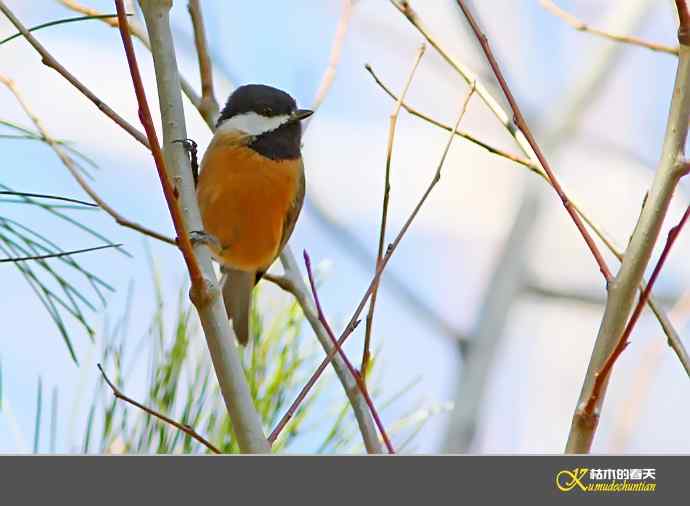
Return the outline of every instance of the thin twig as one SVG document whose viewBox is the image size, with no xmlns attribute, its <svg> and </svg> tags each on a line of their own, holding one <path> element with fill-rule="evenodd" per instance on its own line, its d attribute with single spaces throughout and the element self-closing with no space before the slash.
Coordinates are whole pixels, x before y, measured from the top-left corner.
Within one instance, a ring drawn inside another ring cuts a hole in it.
<svg viewBox="0 0 690 506">
<path fill-rule="evenodd" d="M 576 30 L 589 33 L 613 41 L 626 44 L 634 45 L 654 51 L 672 54 L 677 56 L 679 52 L 678 47 L 672 47 L 647 41 L 638 37 L 615 34 L 589 26 L 578 18 L 559 7 L 551 0 L 540 0 L 542 7 L 549 12 L 562 20 Z"/>
<path fill-rule="evenodd" d="M 130 32 L 128 28 L 128 23 L 123 0 L 115 0 L 118 15 L 119 27 L 139 109 L 139 117 L 147 136 L 150 149 L 154 161 L 177 236 L 177 242 L 188 269 L 192 286 L 199 286 L 203 281 L 202 273 L 195 256 L 190 238 L 187 232 L 180 208 L 177 201 L 176 193 L 169 179 L 165 161 L 156 133 L 151 113 L 148 104 L 142 79 L 138 66 Z"/>
<path fill-rule="evenodd" d="M 388 245 L 386 252 L 375 273 L 368 287 L 337 342 L 341 347 L 359 324 L 359 317 L 366 305 L 375 286 L 393 254 L 426 201 L 433 189 L 440 180 L 443 167 L 452 142 L 456 135 L 456 130 L 466 111 L 470 100 L 475 91 L 474 85 L 463 100 L 462 108 L 444 150 L 434 176 L 426 190 L 398 233 L 393 242 Z M 337 348 L 333 347 L 301 390 L 273 432 L 284 427 L 286 423 L 295 412 L 303 400 L 331 361 L 337 354 Z"/>
<path fill-rule="evenodd" d="M 42 57 L 42 63 L 58 72 L 85 96 L 94 103 L 96 107 L 109 117 L 145 147 L 150 148 L 146 137 L 99 98 L 89 89 L 54 58 L 32 34 L 27 29 L 7 6 L 3 0 L 0 0 L 0 10 Z"/>
<path fill-rule="evenodd" d="M 485 149 L 491 153 L 507 159 L 524 166 L 530 170 L 540 175 L 544 175 L 538 164 L 526 158 L 515 155 L 485 142 L 462 130 L 457 130 L 455 134 Z M 413 108 L 403 101 L 402 106 L 408 113 L 449 132 L 452 130 L 452 126 L 441 122 Z M 365 68 L 370 74 L 378 86 L 393 100 L 397 102 L 398 98 L 388 86 L 382 82 L 370 64 L 366 64 Z"/>
<path fill-rule="evenodd" d="M 213 70 L 206 37 L 202 12 L 199 0 L 189 0 L 188 5 L 188 10 L 191 18 L 194 34 L 195 45 L 197 52 L 202 92 L 201 99 L 197 108 L 207 123 L 215 123 L 219 112 L 219 106 L 214 94 L 213 75 Z"/>
<path fill-rule="evenodd" d="M 128 27 L 132 35 L 139 40 L 146 48 L 150 50 L 151 46 L 149 38 L 145 28 L 136 18 L 130 17 L 128 20 Z M 201 102 L 201 98 L 196 92 L 191 84 L 184 77 L 180 75 L 180 81 L 182 90 L 197 111 Z M 57 0 L 70 10 L 92 16 L 103 15 L 100 11 L 84 6 L 73 0 Z M 98 18 L 112 28 L 118 28 L 118 23 L 117 18 Z M 213 127 L 212 123 L 208 126 Z"/>
<path fill-rule="evenodd" d="M 316 306 L 319 318 L 326 330 L 335 348 L 347 367 L 354 380 L 355 380 L 360 391 L 366 400 L 367 404 L 387 448 L 390 454 L 395 454 L 394 449 L 372 400 L 369 394 L 363 377 L 356 370 L 349 360 L 339 344 L 331 327 L 327 320 L 322 308 L 316 287 L 316 285 L 311 266 L 311 260 L 305 249 L 304 254 L 304 259 L 309 281 Z"/>
<path fill-rule="evenodd" d="M 417 69 L 426 50 L 426 46 L 422 44 L 418 50 L 406 82 L 389 118 L 389 127 L 386 151 L 385 176 L 379 239 L 375 268 L 379 265 L 383 257 L 387 223 L 390 192 L 390 175 L 393 147 L 397 123 L 403 100 L 407 94 Z M 365 324 L 365 336 L 360 370 L 365 384 L 370 358 L 370 344 L 374 313 L 378 290 L 379 282 L 376 282 L 372 292 Z"/>
<path fill-rule="evenodd" d="M 331 88 L 335 78 L 337 67 L 340 61 L 342 50 L 352 14 L 355 0 L 343 0 L 342 12 L 340 18 L 332 44 L 328 65 L 322 77 L 310 109 L 315 111 L 320 107 Z M 303 129 L 306 129 L 313 117 L 313 115 L 303 123 Z"/>
<path fill-rule="evenodd" d="M 481 30 L 477 22 L 463 0 L 456 0 L 458 5 L 463 12 L 480 44 L 491 68 L 512 110 L 514 122 L 526 138 L 564 206 L 586 243 L 599 267 L 600 271 L 607 281 L 611 280 L 613 276 L 596 244 L 570 201 L 564 192 L 544 154 L 532 133 L 521 110 L 516 101 L 491 50 L 487 37 Z"/>
<path fill-rule="evenodd" d="M 129 397 L 122 392 L 117 387 L 107 376 L 101 364 L 96 364 L 104 380 L 110 388 L 115 397 L 128 403 L 155 417 L 172 426 L 196 440 L 202 444 L 215 454 L 219 454 L 223 453 L 219 449 L 206 439 L 195 431 L 190 425 L 178 422 L 148 407 Z"/>
<path fill-rule="evenodd" d="M 101 208 L 117 222 L 121 226 L 135 230 L 145 235 L 173 245 L 176 244 L 175 240 L 128 219 L 119 214 L 116 210 L 103 200 L 93 188 L 88 183 L 79 170 L 74 161 L 71 157 L 53 137 L 49 134 L 36 114 L 31 110 L 14 82 L 5 76 L 0 75 L 0 81 L 11 91 L 26 114 L 33 123 L 40 134 L 41 138 L 55 153 L 79 185 L 96 203 Z"/>
<path fill-rule="evenodd" d="M 43 260 L 46 259 L 63 257 L 105 249 L 112 248 L 118 248 L 122 246 L 122 244 L 115 244 L 111 245 L 105 245 L 94 247 L 75 250 L 53 253 L 49 254 L 19 257 L 4 258 L 0 259 L 0 263 L 13 263 L 25 261 Z"/>
</svg>

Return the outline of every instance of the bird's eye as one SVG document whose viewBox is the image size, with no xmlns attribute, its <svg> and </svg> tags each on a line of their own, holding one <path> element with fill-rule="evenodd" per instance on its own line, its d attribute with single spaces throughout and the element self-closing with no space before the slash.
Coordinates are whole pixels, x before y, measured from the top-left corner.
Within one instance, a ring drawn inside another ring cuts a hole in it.
<svg viewBox="0 0 690 506">
<path fill-rule="evenodd" d="M 269 107 L 264 107 L 262 110 L 262 114 L 266 116 L 270 116 L 272 113 L 272 109 Z"/>
</svg>

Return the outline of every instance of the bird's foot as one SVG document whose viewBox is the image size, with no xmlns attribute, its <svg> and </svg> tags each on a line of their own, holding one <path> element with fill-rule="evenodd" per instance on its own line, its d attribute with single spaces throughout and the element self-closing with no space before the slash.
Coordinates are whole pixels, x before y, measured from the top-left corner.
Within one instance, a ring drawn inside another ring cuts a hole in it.
<svg viewBox="0 0 690 506">
<path fill-rule="evenodd" d="M 199 169 L 197 151 L 198 146 L 196 142 L 189 138 L 185 139 L 180 139 L 172 141 L 174 143 L 181 143 L 190 161 L 195 187 L 196 187 L 198 179 Z"/>
<path fill-rule="evenodd" d="M 221 243 L 218 238 L 202 230 L 197 230 L 189 232 L 189 238 L 193 245 L 203 244 L 216 251 L 222 251 L 223 247 Z"/>
</svg>

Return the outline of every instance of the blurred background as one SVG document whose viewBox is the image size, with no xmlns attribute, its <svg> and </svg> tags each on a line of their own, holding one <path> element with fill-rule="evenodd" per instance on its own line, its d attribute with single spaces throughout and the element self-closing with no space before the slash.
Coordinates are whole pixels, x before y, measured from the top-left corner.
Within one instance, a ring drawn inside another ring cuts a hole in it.
<svg viewBox="0 0 690 506">
<path fill-rule="evenodd" d="M 588 250 L 551 188 L 526 169 L 459 138 L 453 143 L 441 180 L 393 258 L 383 278 L 374 324 L 375 373 L 372 380 L 384 420 L 398 446 L 412 436 L 406 452 L 562 453 L 603 309 L 604 283 Z M 572 29 L 533 0 L 471 2 L 517 98 L 565 188 L 616 243 L 624 247 L 636 221 L 660 153 L 676 68 L 675 56 L 614 43 Z M 74 270 L 65 274 L 96 303 L 83 313 L 95 340 L 73 316 L 63 320 L 80 365 L 73 362 L 58 327 L 15 265 L 0 263 L 0 356 L 1 372 L 0 453 L 81 451 L 87 419 L 102 427 L 106 415 L 89 415 L 94 389 L 103 389 L 95 363 L 102 361 L 108 334 L 127 313 L 127 360 L 145 353 L 154 320 L 174 330 L 186 288 L 184 263 L 175 249 L 118 226 L 104 212 L 67 209 L 63 212 L 125 248 L 131 257 L 112 250 L 83 254 L 78 263 L 112 286 L 101 303 L 84 277 Z M 384 82 L 399 94 L 423 38 L 387 0 L 356 0 L 333 87 L 303 139 L 307 179 L 307 202 L 290 244 L 296 253 L 306 249 L 319 267 L 321 301 L 335 327 L 343 328 L 372 277 L 378 238 L 389 116 L 394 104 L 363 67 L 368 62 Z M 287 90 L 305 107 L 310 106 L 326 66 L 344 3 L 339 0 L 230 2 L 202 1 L 220 102 L 240 83 L 265 83 Z M 12 78 L 52 136 L 69 141 L 100 168 L 90 168 L 93 188 L 121 214 L 172 236 L 170 219 L 150 156 L 50 69 L 20 37 L 0 46 L 0 73 Z M 688 379 L 655 319 L 646 313 L 633 334 L 632 342 L 616 365 L 593 448 L 594 452 L 690 452 Z M 135 102 L 118 32 L 95 19 L 43 29 L 35 34 L 54 56 L 118 112 L 138 126 Z M 389 237 L 394 237 L 433 176 L 448 134 L 402 111 L 393 155 Z M 677 22 L 672 0 L 560 0 L 557 4 L 593 26 L 674 46 Z M 0 183 L 14 190 L 86 198 L 46 144 L 0 137 L 3 153 Z M 406 103 L 442 122 L 453 123 L 468 87 L 430 46 L 408 92 Z M 420 0 L 411 3 L 431 34 L 456 59 L 472 68 L 504 103 L 454 0 Z M 0 216 L 21 222 L 66 249 L 90 247 L 103 242 L 54 214 L 7 198 L 0 200 Z M 688 335 L 688 233 L 679 240 L 655 289 L 682 337 Z M 316 452 L 344 397 L 330 370 L 320 400 L 310 408 L 300 437 L 289 451 Z M 520 151 L 486 106 L 475 96 L 461 127 L 480 139 L 517 155 Z M 181 73 L 199 88 L 196 56 L 186 3 L 177 0 L 171 13 Z M 27 27 L 77 15 L 54 0 L 6 1 Z M 257 310 L 270 319 L 291 299 L 265 283 Z M 145 358 L 127 372 L 126 393 L 141 400 L 150 368 Z M 0 91 L 0 119 L 24 125 L 31 123 L 5 88 Z M 204 149 L 211 135 L 195 109 L 186 101 L 188 134 Z M 136 45 L 153 112 L 158 113 L 150 54 L 140 43 Z M 306 323 L 300 337 L 312 354 L 295 381 L 300 385 L 321 353 Z M 661 238 L 688 205 L 687 183 L 681 183 Z M 356 363 L 361 355 L 364 329 L 362 324 L 345 349 Z M 190 331 L 192 347 L 205 362 L 203 335 Z M 82 2 L 105 13 L 115 12 L 111 1 Z M 44 422 L 37 427 L 37 393 L 40 378 Z M 0 39 L 15 33 L 5 18 L 0 19 Z M 361 451 L 356 435 L 352 444 L 333 451 Z M 607 260 L 615 272 L 619 263 L 606 251 Z"/>
</svg>

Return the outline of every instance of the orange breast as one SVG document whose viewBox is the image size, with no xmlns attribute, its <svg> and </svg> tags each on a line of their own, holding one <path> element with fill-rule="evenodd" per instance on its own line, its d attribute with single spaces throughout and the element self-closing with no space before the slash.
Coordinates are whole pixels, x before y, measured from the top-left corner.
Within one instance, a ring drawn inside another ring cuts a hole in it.
<svg viewBox="0 0 690 506">
<path fill-rule="evenodd" d="M 197 189 L 197 195 L 205 231 L 218 239 L 224 249 L 212 252 L 218 261 L 233 268 L 247 271 L 262 270 L 268 268 L 279 252 L 285 218 L 296 196 L 302 172 L 301 160 L 274 161 L 263 157 L 246 146 L 216 144 L 211 146 L 203 159 Z"/>
</svg>

